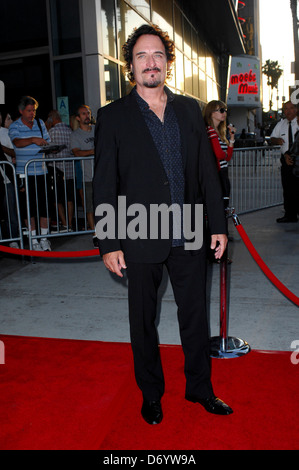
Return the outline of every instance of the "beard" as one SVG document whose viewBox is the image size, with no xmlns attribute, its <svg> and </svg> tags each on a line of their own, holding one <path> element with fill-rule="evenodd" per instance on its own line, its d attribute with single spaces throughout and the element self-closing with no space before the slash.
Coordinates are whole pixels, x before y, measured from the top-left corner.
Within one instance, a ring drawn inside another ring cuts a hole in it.
<svg viewBox="0 0 299 470">
<path fill-rule="evenodd" d="M 159 80 L 155 79 L 154 81 L 144 81 L 143 84 L 145 87 L 150 88 L 155 88 L 161 85 L 162 81 L 163 80 Z"/>
<path fill-rule="evenodd" d="M 155 88 L 161 85 L 161 84 L 165 82 L 162 79 L 160 74 L 160 76 L 155 75 L 157 74 L 153 74 L 149 77 L 145 77 L 143 81 L 143 86 L 144 86 L 148 88 Z M 146 69 L 142 72 L 147 72 L 153 70 L 157 71 L 161 74 L 161 70 L 157 67 L 153 69 Z"/>
</svg>

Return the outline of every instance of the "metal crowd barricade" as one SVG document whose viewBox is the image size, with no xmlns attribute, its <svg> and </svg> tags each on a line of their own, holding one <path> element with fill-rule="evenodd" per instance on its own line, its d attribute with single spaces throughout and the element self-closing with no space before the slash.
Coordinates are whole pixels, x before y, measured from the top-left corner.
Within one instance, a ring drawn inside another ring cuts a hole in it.
<svg viewBox="0 0 299 470">
<path fill-rule="evenodd" d="M 11 163 L 7 161 L 0 161 L 0 168 L 1 174 L 0 176 L 3 180 L 3 184 L 2 189 L 3 193 L 0 200 L 1 208 L 0 243 L 10 243 L 15 242 L 20 244 L 20 248 L 24 248 L 22 232 L 22 226 L 19 203 L 17 179 L 16 175 L 15 166 Z M 8 177 L 8 169 L 9 167 L 12 177 L 12 181 Z"/>
<path fill-rule="evenodd" d="M 281 165 L 280 160 L 281 154 L 279 146 L 265 146 L 259 147 L 238 148 L 234 150 L 232 159 L 229 163 L 229 176 L 231 184 L 231 190 L 230 205 L 235 208 L 236 212 L 240 214 L 275 206 L 283 204 L 283 195 L 280 169 Z"/>
<path fill-rule="evenodd" d="M 29 222 L 31 218 L 30 207 L 30 195 L 28 189 L 28 184 L 29 168 L 34 171 L 36 164 L 42 162 L 43 164 L 43 185 L 45 192 L 45 196 L 47 209 L 48 231 L 47 238 L 62 237 L 88 233 L 93 234 L 94 230 L 88 228 L 88 223 L 85 203 L 86 197 L 85 165 L 81 165 L 81 162 L 93 161 L 95 157 L 91 156 L 82 158 L 78 157 L 60 158 L 46 158 L 33 159 L 27 162 L 25 166 L 26 205 L 27 209 L 27 219 Z M 63 166 L 64 170 L 67 162 L 71 163 L 74 177 L 72 180 L 74 199 L 74 214 L 71 226 L 68 221 L 68 199 L 66 179 L 64 178 L 64 182 L 63 187 L 65 215 L 67 224 L 66 227 L 60 227 L 60 221 L 58 207 L 59 200 L 58 195 L 58 183 L 56 170 L 58 167 L 58 163 Z M 41 234 L 40 225 L 40 219 L 38 199 L 38 193 L 37 190 L 35 194 L 36 202 L 36 236 L 33 238 L 40 239 L 46 236 Z M 81 201 L 77 189 L 77 179 L 76 162 L 79 163 L 82 169 L 82 181 L 83 201 Z M 32 249 L 32 235 L 30 230 L 25 231 L 29 241 L 29 249 Z M 53 169 L 53 174 L 51 182 L 50 175 L 47 168 L 50 164 Z M 51 223 L 56 222 L 57 228 L 54 233 L 51 229 Z"/>
<path fill-rule="evenodd" d="M 28 189 L 28 173 L 38 162 L 42 162 L 44 167 L 43 177 L 44 181 L 44 188 L 48 211 L 47 216 L 48 222 L 48 234 L 46 238 L 63 237 L 81 234 L 90 234 L 95 232 L 88 227 L 87 211 L 84 204 L 82 204 L 77 186 L 76 165 L 80 165 L 82 169 L 82 188 L 84 201 L 86 197 L 85 168 L 80 162 L 93 161 L 94 157 L 46 158 L 42 158 L 29 160 L 25 167 L 24 181 L 27 189 L 26 194 L 27 220 L 30 221 L 30 203 Z M 235 208 L 236 212 L 241 214 L 282 204 L 283 200 L 280 169 L 280 148 L 269 146 L 234 149 L 233 157 L 229 164 L 229 175 L 231 183 L 231 191 L 230 206 Z M 74 214 L 71 227 L 68 222 L 67 187 L 65 178 L 63 186 L 65 214 L 67 225 L 63 228 L 59 226 L 58 197 L 58 184 L 56 170 L 59 162 L 62 171 L 69 162 L 72 166 L 74 177 L 73 181 L 74 199 Z M 3 238 L 0 231 L 0 242 L 20 242 L 21 249 L 24 247 L 23 236 L 28 235 L 29 246 L 32 250 L 32 237 L 31 232 L 25 225 L 20 214 L 19 197 L 15 169 L 13 165 L 5 161 L 2 166 L 9 165 L 13 168 L 14 184 L 14 191 L 16 202 L 19 237 L 12 237 L 11 225 L 9 229 L 9 237 Z M 43 237 L 40 230 L 40 220 L 37 203 L 36 230 L 37 234 L 35 238 L 39 239 Z M 50 163 L 53 167 L 52 192 L 50 192 L 47 167 Z M 58 230 L 52 231 L 50 221 L 55 222 Z M 36 197 L 38 202 L 38 193 Z"/>
</svg>

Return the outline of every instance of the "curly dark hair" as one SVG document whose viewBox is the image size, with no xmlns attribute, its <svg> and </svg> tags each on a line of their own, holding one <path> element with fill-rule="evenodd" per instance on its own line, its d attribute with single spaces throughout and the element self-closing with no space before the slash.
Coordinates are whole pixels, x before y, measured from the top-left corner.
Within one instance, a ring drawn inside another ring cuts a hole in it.
<svg viewBox="0 0 299 470">
<path fill-rule="evenodd" d="M 168 33 L 163 31 L 156 25 L 145 24 L 137 28 L 135 28 L 122 48 L 124 58 L 125 62 L 124 71 L 126 73 L 130 83 L 134 84 L 135 82 L 133 73 L 131 70 L 131 65 L 133 57 L 133 49 L 139 37 L 143 35 L 155 35 L 159 37 L 164 45 L 168 64 L 172 64 L 175 60 L 175 46 L 173 41 L 169 37 Z M 167 79 L 169 79 L 171 75 L 170 67 L 167 71 Z"/>
</svg>

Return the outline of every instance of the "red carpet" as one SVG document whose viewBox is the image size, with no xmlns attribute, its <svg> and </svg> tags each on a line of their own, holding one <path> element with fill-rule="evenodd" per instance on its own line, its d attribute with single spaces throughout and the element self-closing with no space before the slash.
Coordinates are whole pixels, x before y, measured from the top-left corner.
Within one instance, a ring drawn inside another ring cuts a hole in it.
<svg viewBox="0 0 299 470">
<path fill-rule="evenodd" d="M 299 378 L 299 366 L 291 363 L 291 352 L 271 353 L 254 351 L 238 359 L 212 359 L 212 373 L 215 392 L 232 406 L 234 414 L 227 417 L 210 415 L 198 405 L 187 402 L 184 398 L 183 356 L 180 346 L 161 346 L 161 352 L 166 382 L 166 392 L 163 398 L 164 419 L 159 426 L 149 426 L 141 418 L 140 411 L 142 398 L 133 378 L 131 349 L 129 344 L 4 336 L 0 336 L 5 346 L 5 364 L 0 366 L 0 450 L 97 450 L 295 450 L 299 450 L 299 404 L 298 400 Z"/>
</svg>

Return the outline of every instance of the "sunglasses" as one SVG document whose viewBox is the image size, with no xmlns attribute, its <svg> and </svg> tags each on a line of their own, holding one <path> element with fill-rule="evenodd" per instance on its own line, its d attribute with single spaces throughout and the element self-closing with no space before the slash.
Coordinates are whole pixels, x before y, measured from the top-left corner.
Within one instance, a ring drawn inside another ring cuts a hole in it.
<svg viewBox="0 0 299 470">
<path fill-rule="evenodd" d="M 222 114 L 228 111 L 227 110 L 226 108 L 221 108 L 214 111 L 215 112 L 220 112 Z"/>
</svg>

